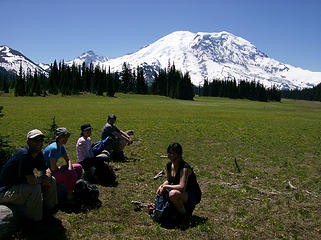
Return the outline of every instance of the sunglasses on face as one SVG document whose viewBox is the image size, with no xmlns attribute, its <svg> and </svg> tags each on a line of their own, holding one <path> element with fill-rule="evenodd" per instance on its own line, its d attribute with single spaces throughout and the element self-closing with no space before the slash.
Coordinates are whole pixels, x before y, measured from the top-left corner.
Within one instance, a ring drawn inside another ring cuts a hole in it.
<svg viewBox="0 0 321 240">
<path fill-rule="evenodd" d="M 36 143 L 38 143 L 45 141 L 44 140 L 44 138 L 33 138 L 29 140 Z"/>
</svg>

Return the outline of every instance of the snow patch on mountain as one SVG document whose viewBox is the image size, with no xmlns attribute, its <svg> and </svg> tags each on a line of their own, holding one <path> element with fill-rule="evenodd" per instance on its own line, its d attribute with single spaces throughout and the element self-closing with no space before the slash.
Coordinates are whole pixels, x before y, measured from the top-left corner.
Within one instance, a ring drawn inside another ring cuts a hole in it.
<svg viewBox="0 0 321 240">
<path fill-rule="evenodd" d="M 85 62 L 86 65 L 88 65 L 91 63 L 95 66 L 101 64 L 99 63 L 105 62 L 109 60 L 107 57 L 101 56 L 96 55 L 92 50 L 91 50 L 84 53 L 79 57 L 74 59 L 74 60 L 66 62 L 66 64 L 70 66 L 74 63 L 76 66 L 81 65 Z"/>
<path fill-rule="evenodd" d="M 46 74 L 45 70 L 43 69 L 32 61 L 19 52 L 10 48 L 7 46 L 0 46 L 0 67 L 2 67 L 9 71 L 19 74 L 20 64 L 22 67 L 22 69 L 25 74 L 29 71 L 30 71 L 32 75 L 36 72 L 35 71 L 36 69 L 38 73 L 44 73 Z"/>
</svg>

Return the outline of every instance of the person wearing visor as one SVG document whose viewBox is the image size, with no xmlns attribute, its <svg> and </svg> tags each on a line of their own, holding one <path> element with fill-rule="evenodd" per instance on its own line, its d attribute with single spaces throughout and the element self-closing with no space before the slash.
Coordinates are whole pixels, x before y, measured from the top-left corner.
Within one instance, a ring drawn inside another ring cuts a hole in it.
<svg viewBox="0 0 321 240">
<path fill-rule="evenodd" d="M 51 171 L 46 165 L 41 151 L 43 146 L 44 136 L 40 130 L 35 129 L 28 132 L 27 137 L 27 146 L 22 147 L 16 151 L 12 157 L 6 162 L 2 168 L 0 175 L 0 203 L 9 207 L 13 212 L 14 216 L 20 219 L 32 220 L 36 222 L 42 220 L 44 216 L 48 216 L 55 211 L 54 210 L 57 203 L 57 192 L 55 179 L 51 175 Z M 39 171 L 39 175 L 34 173 L 35 168 Z"/>
<path fill-rule="evenodd" d="M 56 129 L 55 134 L 55 141 L 49 145 L 44 149 L 43 154 L 47 167 L 49 167 L 52 173 L 55 178 L 57 183 L 63 183 L 67 189 L 67 200 L 72 200 L 72 193 L 75 187 L 76 181 L 82 177 L 83 171 L 81 164 L 72 164 L 67 154 L 67 152 L 64 146 L 68 141 L 70 134 L 66 128 L 61 127 Z M 65 160 L 66 164 L 62 166 L 58 166 L 58 161 L 61 156 Z"/>
<path fill-rule="evenodd" d="M 105 162 L 109 162 L 110 160 L 109 155 L 104 154 L 100 154 L 96 156 L 94 154 L 91 147 L 92 143 L 91 142 L 91 137 L 90 139 L 92 128 L 90 124 L 86 123 L 86 124 L 81 125 L 80 129 L 81 129 L 80 137 L 79 138 L 76 145 L 76 151 L 78 159 L 79 164 L 81 164 L 86 173 L 87 172 L 93 167 L 95 168 L 95 172 L 94 175 L 101 179 L 104 179 L 106 174 L 105 169 Z"/>
</svg>

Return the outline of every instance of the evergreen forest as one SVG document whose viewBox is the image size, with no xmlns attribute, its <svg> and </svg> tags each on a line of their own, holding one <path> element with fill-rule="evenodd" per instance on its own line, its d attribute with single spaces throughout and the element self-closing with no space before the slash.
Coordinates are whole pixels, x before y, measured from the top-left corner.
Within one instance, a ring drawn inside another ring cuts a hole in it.
<svg viewBox="0 0 321 240">
<path fill-rule="evenodd" d="M 71 66 L 65 64 L 63 60 L 58 63 L 56 60 L 51 65 L 48 74 L 28 71 L 24 72 L 21 65 L 18 74 L 6 71 L 4 68 L 0 67 L 0 90 L 7 94 L 11 88 L 16 96 L 45 96 L 49 94 L 75 95 L 85 92 L 102 96 L 113 97 L 116 92 L 140 94 L 154 94 L 179 99 L 188 100 L 192 100 L 195 94 L 201 96 L 224 97 L 235 99 L 246 99 L 265 102 L 270 101 L 279 101 L 283 98 L 287 98 L 316 101 L 321 101 L 321 84 L 312 88 L 289 90 L 282 90 L 278 89 L 274 86 L 271 88 L 266 88 L 258 82 L 232 79 L 226 80 L 214 79 L 211 81 L 205 79 L 203 85 L 197 87 L 192 84 L 190 76 L 188 72 L 184 73 L 176 69 L 175 64 L 169 64 L 167 68 L 158 70 L 154 75 L 152 80 L 148 83 L 145 77 L 144 67 L 138 66 L 134 69 L 131 68 L 129 63 L 124 62 L 120 72 L 111 72 L 110 68 L 106 69 L 102 68 L 98 65 L 94 67 L 92 63 L 88 65 L 84 63 L 77 66 L 75 63 Z"/>
</svg>

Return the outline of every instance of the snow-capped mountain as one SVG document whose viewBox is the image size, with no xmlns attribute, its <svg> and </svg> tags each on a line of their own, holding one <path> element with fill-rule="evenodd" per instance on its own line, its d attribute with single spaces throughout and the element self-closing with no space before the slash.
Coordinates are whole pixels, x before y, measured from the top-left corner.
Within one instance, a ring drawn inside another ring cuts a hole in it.
<svg viewBox="0 0 321 240">
<path fill-rule="evenodd" d="M 191 77 L 192 82 L 196 85 L 202 84 L 206 77 L 210 82 L 213 79 L 233 79 L 234 77 L 238 80 L 242 79 L 250 81 L 254 80 L 258 81 L 268 87 L 275 85 L 275 87 L 289 89 L 311 87 L 321 82 L 321 72 L 313 72 L 279 62 L 269 57 L 258 49 L 248 41 L 242 38 L 227 32 L 211 33 L 200 32 L 195 34 L 187 31 L 178 31 L 170 34 L 147 46 L 132 54 L 113 59 L 92 61 L 94 65 L 99 64 L 106 69 L 111 68 L 111 71 L 121 71 L 124 62 L 128 63 L 133 70 L 139 65 L 144 67 L 147 72 L 147 77 L 151 77 L 153 72 L 157 72 L 159 68 L 167 68 L 170 62 L 175 64 L 176 68 L 184 72 L 189 72 Z M 90 58 L 85 55 L 68 63 L 74 62 L 79 64 L 91 62 Z"/>
<path fill-rule="evenodd" d="M 43 70 L 48 71 L 49 71 L 50 67 L 50 64 L 40 63 L 39 64 L 39 68 L 40 66 Z"/>
<path fill-rule="evenodd" d="M 100 64 L 109 60 L 107 57 L 101 56 L 96 55 L 93 51 L 88 51 L 84 53 L 79 57 L 74 59 L 74 60 L 66 62 L 66 64 L 71 66 L 74 62 L 77 65 L 82 65 L 84 61 L 86 65 L 89 65 L 91 63 L 95 66 Z"/>
<path fill-rule="evenodd" d="M 22 67 L 22 69 L 25 74 L 30 70 L 32 75 L 33 75 L 36 69 L 38 73 L 43 73 L 47 74 L 45 70 L 41 67 L 36 64 L 32 61 L 19 52 L 10 48 L 7 46 L 0 46 L 0 67 L 2 67 L 8 71 L 15 72 L 13 73 L 19 74 L 20 64 Z"/>
</svg>

